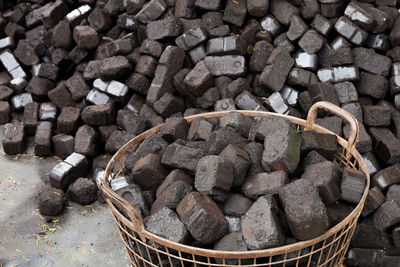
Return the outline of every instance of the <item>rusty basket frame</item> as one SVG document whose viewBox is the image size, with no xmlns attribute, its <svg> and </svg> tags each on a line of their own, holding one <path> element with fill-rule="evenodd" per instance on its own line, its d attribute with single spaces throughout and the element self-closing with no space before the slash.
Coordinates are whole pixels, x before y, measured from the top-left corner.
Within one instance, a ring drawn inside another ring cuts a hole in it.
<svg viewBox="0 0 400 267">
<path fill-rule="evenodd" d="M 114 192 L 111 188 L 109 182 L 124 171 L 124 163 L 129 151 L 133 150 L 135 145 L 139 143 L 148 136 L 159 131 L 162 125 L 157 126 L 135 137 L 122 147 L 111 159 L 107 166 L 104 177 L 97 182 L 104 196 L 117 225 L 128 255 L 133 266 L 272 266 L 342 266 L 344 258 L 367 196 L 370 183 L 370 179 L 368 169 L 361 156 L 354 147 L 358 136 L 359 127 L 355 118 L 344 110 L 328 102 L 318 102 L 311 107 L 306 120 L 290 116 L 260 111 L 235 111 L 251 117 L 274 116 L 286 119 L 297 125 L 299 129 L 311 129 L 324 133 L 334 133 L 314 123 L 319 109 L 326 110 L 343 119 L 349 124 L 351 129 L 348 142 L 337 135 L 337 140 L 342 149 L 336 156 L 341 165 L 360 170 L 365 174 L 367 180 L 361 200 L 353 211 L 342 221 L 331 228 L 325 233 L 313 239 L 270 249 L 247 251 L 224 251 L 200 248 L 173 242 L 146 231 L 140 213 L 124 199 Z M 231 111 L 222 111 L 194 115 L 184 118 L 189 122 L 199 117 L 210 118 L 218 118 Z"/>
</svg>

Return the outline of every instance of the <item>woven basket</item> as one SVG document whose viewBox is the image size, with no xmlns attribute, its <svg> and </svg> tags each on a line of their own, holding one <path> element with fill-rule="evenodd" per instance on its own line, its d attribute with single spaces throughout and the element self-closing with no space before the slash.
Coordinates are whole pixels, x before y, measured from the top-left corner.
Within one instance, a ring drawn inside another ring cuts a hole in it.
<svg viewBox="0 0 400 267">
<path fill-rule="evenodd" d="M 124 199 L 114 192 L 110 186 L 110 181 L 118 177 L 118 175 L 124 172 L 124 163 L 128 155 L 128 151 L 132 151 L 133 147 L 150 135 L 158 132 L 162 125 L 157 126 L 135 137 L 121 148 L 111 159 L 106 168 L 105 177 L 97 182 L 109 206 L 111 213 L 117 224 L 119 232 L 124 243 L 129 257 L 133 266 L 279 266 L 341 266 L 366 199 L 370 183 L 369 172 L 360 154 L 356 151 L 355 146 L 359 131 L 356 119 L 346 111 L 328 102 L 318 102 L 311 107 L 306 120 L 290 116 L 260 111 L 235 111 L 250 117 L 258 117 L 275 116 L 288 120 L 297 125 L 298 130 L 312 129 L 318 132 L 334 134 L 334 133 L 316 124 L 315 120 L 319 108 L 328 111 L 344 120 L 351 128 L 348 142 L 337 135 L 337 141 L 341 148 L 336 156 L 341 165 L 360 170 L 364 173 L 367 180 L 361 200 L 352 212 L 342 221 L 323 234 L 313 239 L 270 249 L 247 251 L 223 251 L 200 248 L 173 242 L 146 231 L 140 213 Z M 210 118 L 218 118 L 231 111 L 221 111 L 189 116 L 185 118 L 189 122 L 199 117 Z"/>
</svg>

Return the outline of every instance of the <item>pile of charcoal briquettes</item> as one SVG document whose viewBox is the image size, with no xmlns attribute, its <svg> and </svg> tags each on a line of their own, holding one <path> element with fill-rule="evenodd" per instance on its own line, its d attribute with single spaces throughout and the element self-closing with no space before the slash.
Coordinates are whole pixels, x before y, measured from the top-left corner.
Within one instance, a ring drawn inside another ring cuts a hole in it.
<svg viewBox="0 0 400 267">
<path fill-rule="evenodd" d="M 361 200 L 367 181 L 363 172 L 349 167 L 341 168 L 334 156 L 339 149 L 336 135 L 311 131 L 298 132 L 290 121 L 276 117 L 252 118 L 233 111 L 218 119 L 198 118 L 189 123 L 184 118 L 169 118 L 158 133 L 149 135 L 126 160 L 127 172 L 111 181 L 112 189 L 127 200 L 141 212 L 146 230 L 172 241 L 219 250 L 238 251 L 256 250 L 276 247 L 314 238 L 322 234 L 345 218 Z M 149 200 L 147 191 L 156 192 L 155 200 Z M 238 260 L 229 259 L 226 264 L 238 264 Z M 374 201 L 375 206 L 366 208 L 364 212 L 369 212 L 377 206 Z M 305 257 L 300 262 L 307 262 L 309 258 Z"/>
<path fill-rule="evenodd" d="M 336 104 L 354 115 L 360 123 L 360 135 L 356 146 L 367 164 L 372 178 L 371 189 L 348 255 L 348 266 L 396 266 L 400 252 L 400 110 L 400 21 L 397 0 L 364 0 L 359 2 L 340 0 L 68 0 L 34 0 L 26 1 L 0 0 L 0 124 L 6 123 L 4 137 L 2 141 L 5 154 L 24 154 L 26 142 L 33 139 L 35 156 L 40 157 L 55 155 L 63 159 L 51 172 L 50 183 L 54 188 L 45 188 L 39 197 L 40 212 L 52 216 L 62 212 L 64 193 L 72 200 L 82 204 L 91 203 L 98 198 L 97 188 L 93 180 L 101 176 L 110 157 L 124 144 L 138 134 L 169 119 L 216 110 L 266 110 L 304 118 L 313 103 L 323 100 Z M 338 118 L 322 114 L 317 123 L 346 138 L 350 129 Z M 338 202 L 337 212 L 350 209 L 348 202 Z M 143 190 L 147 200 L 156 198 L 155 192 Z M 131 161 L 129 172 L 135 167 Z"/>
</svg>

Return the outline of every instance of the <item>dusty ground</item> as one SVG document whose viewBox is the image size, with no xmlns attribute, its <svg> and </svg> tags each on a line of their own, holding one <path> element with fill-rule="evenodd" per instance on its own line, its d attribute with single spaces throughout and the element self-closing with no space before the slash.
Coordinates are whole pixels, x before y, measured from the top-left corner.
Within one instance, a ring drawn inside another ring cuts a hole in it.
<svg viewBox="0 0 400 267">
<path fill-rule="evenodd" d="M 54 218 L 47 218 L 41 217 L 38 211 L 37 197 L 41 186 L 48 183 L 48 173 L 57 162 L 55 158 L 38 159 L 33 156 L 32 145 L 28 145 L 28 148 L 24 155 L 18 157 L 5 155 L 0 144 L 0 267 L 13 266 L 98 266 L 130 266 L 129 262 L 115 224 L 106 204 L 95 203 L 90 206 L 83 206 L 67 201 L 65 210 L 62 215 Z M 4 127 L 0 126 L 0 141 L 4 134 Z"/>
</svg>

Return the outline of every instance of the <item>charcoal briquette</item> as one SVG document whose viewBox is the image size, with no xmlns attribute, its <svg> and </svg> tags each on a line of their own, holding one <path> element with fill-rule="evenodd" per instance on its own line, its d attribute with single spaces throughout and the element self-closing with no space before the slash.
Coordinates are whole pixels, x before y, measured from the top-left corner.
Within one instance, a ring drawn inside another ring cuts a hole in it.
<svg viewBox="0 0 400 267">
<path fill-rule="evenodd" d="M 149 209 L 145 202 L 143 192 L 138 185 L 134 184 L 129 184 L 127 187 L 124 182 L 123 184 L 126 186 L 120 187 L 120 188 L 116 190 L 116 193 L 127 201 L 134 207 L 138 210 L 142 217 L 147 217 L 149 214 Z"/>
<path fill-rule="evenodd" d="M 74 27 L 82 22 L 88 16 L 92 9 L 91 8 L 89 5 L 85 4 L 75 9 L 70 12 L 65 16 L 65 20 L 73 27 Z"/>
<path fill-rule="evenodd" d="M 305 154 L 311 151 L 315 151 L 322 155 L 325 158 L 331 161 L 333 160 L 338 148 L 336 137 L 335 135 L 327 133 L 320 133 L 313 131 L 303 131 L 301 134 L 302 141 L 301 144 L 301 153 Z"/>
<path fill-rule="evenodd" d="M 71 133 L 76 130 L 77 125 L 78 127 L 78 122 L 80 115 L 80 111 L 78 108 L 72 107 L 65 107 L 63 108 L 62 108 L 61 112 L 57 119 L 57 132 L 66 134 Z"/>
<path fill-rule="evenodd" d="M 275 195 L 279 193 L 279 192 L 289 181 L 286 171 L 275 171 L 270 173 L 262 172 L 249 177 L 243 182 L 241 189 L 244 194 L 248 197 L 252 199 L 256 199 L 264 195 Z"/>
<path fill-rule="evenodd" d="M 370 133 L 375 151 L 380 158 L 385 162 L 389 164 L 392 164 L 400 162 L 400 142 L 388 128 L 376 127 L 369 127 L 369 133 Z"/>
<path fill-rule="evenodd" d="M 389 239 L 389 235 L 383 231 L 379 230 L 375 227 L 373 223 L 362 222 L 357 225 L 354 235 L 351 241 L 351 246 L 359 248 L 366 248 L 387 249 L 393 246 Z"/>
<path fill-rule="evenodd" d="M 208 196 L 198 192 L 193 192 L 186 195 L 184 199 L 179 204 L 176 210 L 181 220 L 189 231 L 194 239 L 203 244 L 210 244 L 218 240 L 228 233 L 228 223 L 222 212 L 214 201 Z"/>
<path fill-rule="evenodd" d="M 241 227 L 246 245 L 249 250 L 255 250 L 276 247 L 284 244 L 284 233 L 277 214 L 277 205 L 274 198 L 270 195 L 268 196 L 263 196 L 257 199 L 247 212 L 241 219 Z"/>
<path fill-rule="evenodd" d="M 339 103 L 342 104 L 346 104 L 352 102 L 357 102 L 358 100 L 358 94 L 356 89 L 353 83 L 351 82 L 339 82 L 341 83 L 336 83 L 332 85 L 336 88 L 336 93 Z"/>
<path fill-rule="evenodd" d="M 76 26 L 74 29 L 73 36 L 74 40 L 79 47 L 85 49 L 90 49 L 94 48 L 98 45 L 99 41 L 99 38 L 96 31 L 92 28 L 88 26 Z"/>
<path fill-rule="evenodd" d="M 62 20 L 53 28 L 52 35 L 52 42 L 55 48 L 63 48 L 68 49 L 71 47 L 72 43 L 72 34 L 71 30 L 70 25 L 67 21 L 63 20 Z"/>
<path fill-rule="evenodd" d="M 308 29 L 308 26 L 299 16 L 295 15 L 290 19 L 290 25 L 288 30 L 286 33 L 287 38 L 292 42 L 299 39 L 300 38 L 305 34 Z"/>
<path fill-rule="evenodd" d="M 331 31 L 333 27 L 331 21 L 324 17 L 319 14 L 316 14 L 313 20 L 310 25 L 313 28 L 318 32 L 324 36 L 328 36 Z"/>
<path fill-rule="evenodd" d="M 196 141 L 203 141 L 208 140 L 211 134 L 213 129 L 213 125 L 205 119 L 201 118 L 197 118 L 191 122 L 187 135 L 187 139 L 189 140 Z"/>
<path fill-rule="evenodd" d="M 301 240 L 307 240 L 318 236 L 326 231 L 329 226 L 328 218 L 325 206 L 319 196 L 317 187 L 310 181 L 304 179 L 300 179 L 286 185 L 280 190 L 279 195 L 280 200 L 283 205 L 290 229 L 294 237 Z"/>
<path fill-rule="evenodd" d="M 86 97 L 90 90 L 82 76 L 83 75 L 77 74 L 75 74 L 67 80 L 65 81 L 65 85 L 71 94 L 74 101 L 79 101 Z"/>
<path fill-rule="evenodd" d="M 193 186 L 193 178 L 185 172 L 179 169 L 174 169 L 167 175 L 162 183 L 157 189 L 156 195 L 157 197 L 172 184 L 177 181 L 181 181 L 186 183 L 191 186 Z"/>
<path fill-rule="evenodd" d="M 164 39 L 170 37 L 175 37 L 179 36 L 182 32 L 182 24 L 179 19 L 178 19 L 173 16 L 171 16 L 164 19 L 154 21 L 150 22 L 147 26 L 147 36 L 149 39 L 158 40 Z"/>
<path fill-rule="evenodd" d="M 375 227 L 379 230 L 384 231 L 388 230 L 389 227 L 396 226 L 400 221 L 400 206 L 398 202 L 394 200 L 387 200 L 382 204 L 381 204 L 379 208 L 375 211 L 373 215 L 373 219 Z"/>
<path fill-rule="evenodd" d="M 221 156 L 210 155 L 201 158 L 198 162 L 196 170 L 194 185 L 197 191 L 208 195 L 217 201 L 224 201 L 232 185 L 233 179 L 233 165 L 231 161 Z"/>
<path fill-rule="evenodd" d="M 364 95 L 368 95 L 378 99 L 383 99 L 386 95 L 388 91 L 388 81 L 385 77 L 378 75 L 373 74 L 366 72 L 361 71 L 360 74 L 360 79 L 357 84 L 357 88 L 360 93 Z"/>
<path fill-rule="evenodd" d="M 148 90 L 150 86 L 150 82 L 148 78 L 147 78 L 143 75 L 139 73 L 133 73 L 125 82 L 126 85 L 131 89 L 132 89 L 137 92 L 143 94 L 147 94 Z"/>
<path fill-rule="evenodd" d="M 292 86 L 298 86 L 306 88 L 318 83 L 318 79 L 316 75 L 311 71 L 301 68 L 293 67 L 290 71 L 287 77 L 287 83 Z"/>
<path fill-rule="evenodd" d="M 46 9 L 43 10 L 41 20 L 44 26 L 48 28 L 55 26 L 59 21 L 63 19 L 68 12 L 69 10 L 68 11 L 69 8 L 67 3 L 61 0 L 58 0 L 50 4 Z"/>
<path fill-rule="evenodd" d="M 269 7 L 269 0 L 248 0 L 247 3 L 247 10 L 250 15 L 256 17 L 262 17 L 267 15 Z"/>
<path fill-rule="evenodd" d="M 387 107 L 380 106 L 374 105 L 366 105 L 362 107 L 363 109 L 363 120 L 365 125 L 370 126 L 389 126 L 390 122 L 390 109 Z"/>
<path fill-rule="evenodd" d="M 2 141 L 4 153 L 11 155 L 21 154 L 24 152 L 25 146 L 25 138 L 24 125 L 20 123 L 9 123 L 5 124 L 5 128 L 4 137 Z"/>
<path fill-rule="evenodd" d="M 351 20 L 362 28 L 367 31 L 369 31 L 373 30 L 376 25 L 376 20 L 372 14 L 365 8 L 366 7 L 355 2 L 350 2 L 352 3 L 349 3 L 344 11 L 344 15 L 346 15 Z"/>
<path fill-rule="evenodd" d="M 145 101 L 139 94 L 133 94 L 132 96 L 126 104 L 124 108 L 126 110 L 130 111 L 134 113 L 139 113 Z"/>
<path fill-rule="evenodd" d="M 269 109 L 273 111 L 274 112 L 281 114 L 288 114 L 289 112 L 289 107 L 286 103 L 282 96 L 279 92 L 275 92 L 269 96 L 265 101 L 265 102 Z"/>
<path fill-rule="evenodd" d="M 37 156 L 42 157 L 47 156 L 52 153 L 51 152 L 51 147 L 52 127 L 52 123 L 48 121 L 40 121 L 42 122 L 38 122 L 36 129 L 34 140 L 34 154 Z"/>
<path fill-rule="evenodd" d="M 270 2 L 269 12 L 281 23 L 285 25 L 289 25 L 290 21 L 291 18 L 295 15 L 299 15 L 299 9 L 290 3 L 284 0 L 275 0 Z"/>
<path fill-rule="evenodd" d="M 242 233 L 241 231 L 234 231 L 236 232 L 231 232 L 223 237 L 214 245 L 214 249 L 216 250 L 229 251 L 246 251 L 248 250 Z M 216 258 L 216 262 L 219 264 L 223 264 L 223 262 L 225 262 L 224 264 L 232 265 L 237 265 L 240 261 L 236 259 L 229 259 L 223 260 L 219 258 Z M 250 263 L 250 260 L 243 259 L 242 258 L 241 263 L 242 264 Z"/>
<path fill-rule="evenodd" d="M 232 110 L 236 110 L 235 102 L 234 99 L 230 98 L 225 98 L 227 99 L 222 99 L 215 102 L 214 109 L 216 111 Z"/>
<path fill-rule="evenodd" d="M 185 119 L 181 118 L 168 118 L 160 129 L 158 135 L 162 138 L 169 143 L 172 143 L 179 139 L 186 139 L 188 135 L 189 124 L 188 123 Z"/>
<path fill-rule="evenodd" d="M 127 165 L 131 165 L 130 166 L 131 169 L 136 162 L 136 161 L 145 156 L 148 154 L 153 153 L 162 155 L 168 145 L 168 143 L 158 135 L 151 134 L 153 135 L 148 136 L 139 146 L 138 148 L 130 159 L 128 160 Z M 126 167 L 129 168 L 129 166 Z"/>
<path fill-rule="evenodd" d="M 352 169 L 348 167 L 343 168 L 342 177 L 340 185 L 340 195 L 341 199 L 354 204 L 358 204 L 362 197 L 365 187 L 366 180 L 365 176 L 362 171 Z"/>
<path fill-rule="evenodd" d="M 378 187 L 374 187 L 369 190 L 368 195 L 365 202 L 364 207 L 362 211 L 362 214 L 364 217 L 369 215 L 369 214 L 375 210 L 385 201 L 385 197 L 379 189 Z M 393 200 L 389 198 L 388 196 L 388 200 Z M 388 195 L 389 197 L 389 193 L 388 191 Z"/>
<path fill-rule="evenodd" d="M 55 155 L 63 159 L 67 158 L 68 156 L 74 152 L 74 137 L 70 135 L 64 134 L 57 134 L 52 137 L 52 142 L 54 149 L 54 155 Z"/>
<path fill-rule="evenodd" d="M 267 66 L 264 69 L 260 77 L 260 84 L 265 87 L 271 89 L 275 91 L 279 91 L 283 86 L 285 82 L 287 76 L 290 70 L 294 63 L 294 61 L 287 50 L 283 48 L 279 47 L 273 50 L 267 62 Z"/>
<path fill-rule="evenodd" d="M 57 118 L 57 108 L 54 104 L 50 102 L 46 102 L 41 104 L 39 110 L 39 120 L 44 121 L 55 121 Z"/>
<path fill-rule="evenodd" d="M 105 144 L 105 150 L 110 153 L 114 153 L 118 151 L 121 147 L 135 137 L 134 135 L 127 132 L 126 131 L 114 130 L 109 136 Z"/>
<path fill-rule="evenodd" d="M 375 154 L 370 151 L 363 154 L 362 155 L 364 161 L 367 166 L 370 176 L 371 177 L 373 177 L 377 172 L 381 170 L 381 167 L 376 158 Z M 372 147 L 372 145 L 370 146 Z M 372 150 L 372 148 L 370 149 Z"/>
<path fill-rule="evenodd" d="M 379 266 L 382 262 L 383 255 L 383 251 L 378 249 L 371 249 L 357 248 L 353 248 L 349 250 L 348 255 L 348 259 L 346 260 L 346 264 L 350 266 L 363 266 L 368 267 Z"/>
<path fill-rule="evenodd" d="M 42 97 L 46 97 L 48 92 L 52 89 L 54 88 L 54 83 L 51 81 L 47 79 L 38 77 L 39 76 L 34 76 L 29 82 L 26 88 L 26 91 L 36 96 Z"/>
<path fill-rule="evenodd" d="M 9 122 L 10 118 L 10 106 L 8 102 L 4 101 L 0 101 L 0 124 L 4 124 L 8 122 Z"/>
<path fill-rule="evenodd" d="M 158 100 L 166 93 L 172 94 L 174 92 L 173 83 L 174 76 L 176 75 L 181 68 L 183 64 L 185 55 L 184 50 L 175 46 L 168 46 L 161 55 L 158 65 L 155 70 L 154 77 L 148 90 L 146 101 L 149 105 L 152 105 Z"/>
<path fill-rule="evenodd" d="M 320 196 L 322 200 L 326 205 L 331 204 L 338 200 L 340 196 L 340 186 L 339 188 L 340 180 L 340 171 L 338 163 L 334 162 L 325 161 L 323 162 L 311 165 L 305 167 L 305 170 L 301 177 L 301 178 L 312 182 L 318 188 Z"/>
<path fill-rule="evenodd" d="M 223 205 L 222 210 L 225 215 L 236 217 L 239 217 L 245 214 L 252 205 L 253 201 L 240 194 L 229 194 Z"/>
<path fill-rule="evenodd" d="M 318 65 L 318 58 L 316 54 L 310 54 L 306 52 L 299 52 L 301 53 L 297 53 L 295 57 L 295 62 L 296 66 L 300 68 L 312 70 L 316 70 Z"/>
<path fill-rule="evenodd" d="M 175 7 L 175 11 L 174 13 L 175 17 L 180 18 L 188 18 L 188 19 L 192 18 L 194 10 L 195 1 L 191 0 L 176 0 L 175 2 L 174 0 Z"/>
<path fill-rule="evenodd" d="M 336 105 L 340 105 L 338 100 L 335 88 L 330 82 L 323 82 L 321 83 L 317 83 L 310 85 L 309 90 L 310 97 L 313 103 L 315 103 L 319 101 L 328 101 Z"/>
<path fill-rule="evenodd" d="M 352 50 L 354 62 L 359 68 L 377 75 L 386 76 L 390 75 L 391 63 L 392 63 L 389 57 L 384 56 L 376 53 L 374 49 L 370 49 L 361 47 L 357 47 Z"/>
<path fill-rule="evenodd" d="M 210 87 L 202 96 L 198 97 L 197 97 L 196 101 L 199 107 L 205 109 L 213 107 L 216 102 L 220 99 L 220 93 L 219 89 L 215 87 Z"/>
<path fill-rule="evenodd" d="M 266 41 L 258 41 L 254 46 L 252 55 L 251 55 L 249 63 L 249 69 L 254 72 L 262 72 L 265 66 L 268 59 L 274 48 L 272 44 Z"/>
<path fill-rule="evenodd" d="M 389 188 L 392 184 L 396 184 L 399 183 L 400 179 L 399 173 L 400 169 L 400 165 L 399 164 L 395 164 L 391 166 L 390 166 L 379 171 L 372 177 L 372 183 L 373 185 L 378 187 L 382 192 Z"/>
<path fill-rule="evenodd" d="M 231 76 L 239 76 L 245 73 L 245 59 L 243 56 L 235 55 L 226 55 L 224 56 L 208 56 L 204 58 L 205 64 L 211 75 L 216 76 L 224 76 L 222 75 Z"/>
<path fill-rule="evenodd" d="M 0 101 L 5 101 L 9 100 L 9 99 L 13 94 L 14 93 L 13 89 L 3 85 L 1 86 L 0 87 Z"/>
<path fill-rule="evenodd" d="M 120 127 L 130 133 L 136 135 L 143 132 L 145 128 L 145 120 L 140 116 L 136 114 L 126 110 L 119 110 L 118 113 L 116 121 L 119 127 Z"/>
<path fill-rule="evenodd" d="M 39 194 L 39 210 L 40 214 L 48 216 L 56 216 L 62 213 L 63 208 L 64 204 L 64 193 L 62 190 L 48 186 L 44 186 Z"/>
<path fill-rule="evenodd" d="M 221 88 L 220 91 L 221 98 L 234 98 L 241 93 L 241 92 L 250 90 L 248 81 L 244 78 L 238 78 L 229 83 L 225 88 Z"/>
<path fill-rule="evenodd" d="M 283 170 L 292 173 L 296 168 L 300 159 L 300 154 L 301 138 L 292 125 L 288 121 L 278 118 L 266 118 L 266 124 L 269 128 L 268 131 L 262 134 L 264 137 L 264 150 L 262 160 L 262 164 L 265 169 L 271 168 L 273 170 Z"/>
<path fill-rule="evenodd" d="M 190 50 L 205 41 L 207 37 L 207 34 L 203 28 L 199 27 L 195 27 L 186 32 L 178 37 L 177 37 L 175 41 L 178 46 L 186 51 Z"/>
<path fill-rule="evenodd" d="M 368 36 L 367 32 L 366 32 L 360 28 L 358 26 L 348 19 L 343 16 L 339 18 L 339 19 L 334 26 L 335 30 L 349 41 L 355 45 L 362 45 L 366 40 Z"/>
<path fill-rule="evenodd" d="M 161 159 L 162 164 L 175 168 L 181 168 L 188 171 L 192 173 L 196 172 L 197 163 L 203 155 L 203 150 L 198 148 L 192 148 L 176 143 L 168 145 L 162 156 L 162 161 Z"/>
<path fill-rule="evenodd" d="M 153 0 L 149 2 L 143 5 L 143 4 L 139 2 L 138 5 L 137 9 L 141 6 L 142 6 L 141 10 L 136 14 L 135 19 L 136 19 L 142 23 L 146 23 L 145 24 L 157 19 L 158 18 L 164 13 L 167 7 L 165 1 L 161 0 Z"/>
<path fill-rule="evenodd" d="M 94 156 L 98 153 L 99 147 L 98 143 L 100 140 L 99 141 L 99 136 L 96 130 L 92 127 L 88 125 L 81 125 L 83 126 L 79 127 L 77 131 L 75 136 L 75 140 L 74 151 L 81 154 L 89 156 Z"/>
<path fill-rule="evenodd" d="M 192 94 L 199 96 L 203 94 L 206 90 L 212 86 L 213 81 L 212 74 L 208 68 L 207 69 L 207 64 L 203 60 L 196 64 L 196 65 L 186 76 L 183 81 L 184 87 L 185 85 L 186 90 Z M 207 56 L 206 59 L 208 58 Z"/>
<path fill-rule="evenodd" d="M 98 32 L 101 32 L 106 30 L 110 28 L 111 26 L 111 18 L 110 14 L 103 9 L 99 7 L 96 7 L 90 14 L 87 19 L 89 23 L 90 27 L 91 27 Z"/>
<path fill-rule="evenodd" d="M 242 229 L 241 228 L 240 224 L 241 218 L 239 217 L 229 216 L 225 216 L 226 221 L 227 219 L 229 229 L 229 233 L 238 232 Z"/>
<path fill-rule="evenodd" d="M 68 189 L 68 193 L 69 197 L 72 201 L 82 205 L 89 205 L 93 203 L 93 202 L 97 200 L 97 193 L 98 189 L 95 183 L 87 178 L 78 178 L 74 183 L 70 185 Z"/>
<path fill-rule="evenodd" d="M 168 93 L 165 93 L 159 100 L 154 103 L 154 108 L 161 116 L 165 118 L 169 117 L 173 114 L 177 113 L 178 112 L 183 112 L 185 109 L 185 105 L 183 99 L 174 96 Z"/>
<path fill-rule="evenodd" d="M 179 218 L 177 214 L 171 209 L 167 207 L 164 207 L 150 216 L 145 219 L 144 223 L 146 230 L 156 235 L 174 242 L 185 243 L 188 241 L 190 235 L 183 222 Z"/>
<path fill-rule="evenodd" d="M 231 161 L 233 168 L 233 176 L 234 176 L 232 184 L 233 187 L 238 187 L 241 185 L 245 178 L 247 174 L 248 169 L 250 165 L 250 159 L 248 154 L 242 149 L 234 145 L 229 145 L 223 149 L 219 155 L 221 157 L 230 161 Z"/>
<path fill-rule="evenodd" d="M 279 35 L 274 39 L 273 45 L 276 47 L 280 47 L 284 48 L 289 52 L 291 53 L 292 52 L 296 49 L 292 42 L 287 38 L 286 33 L 283 33 Z"/>
<path fill-rule="evenodd" d="M 242 39 L 241 40 L 239 36 L 230 36 L 226 37 L 222 37 L 210 39 L 207 44 L 207 55 L 232 55 L 236 54 L 241 55 L 245 54 L 245 44 Z"/>
<path fill-rule="evenodd" d="M 160 155 L 156 154 L 148 154 L 137 161 L 134 166 L 132 170 L 132 177 L 133 181 L 139 185 L 145 190 L 151 190 L 156 191 L 157 187 L 161 184 L 166 175 L 166 170 L 161 164 L 161 159 Z"/>
<path fill-rule="evenodd" d="M 34 49 L 24 40 L 20 40 L 18 43 L 17 47 L 14 51 L 14 55 L 23 65 L 30 66 L 34 65 L 38 63 L 39 63 L 39 59 Z"/>
<path fill-rule="evenodd" d="M 169 185 L 168 187 L 159 194 L 151 207 L 151 208 L 150 214 L 153 214 L 165 207 L 167 207 L 171 209 L 175 209 L 185 196 L 189 193 L 193 191 L 193 186 L 183 181 L 179 180 L 177 180 Z"/>
<path fill-rule="evenodd" d="M 281 32 L 281 25 L 279 21 L 273 16 L 272 15 L 268 15 L 260 21 L 261 26 L 271 37 L 275 37 L 277 35 Z"/>
<path fill-rule="evenodd" d="M 227 1 L 225 6 L 223 20 L 227 22 L 236 26 L 240 27 L 243 25 L 245 17 L 246 17 L 247 9 L 247 1 L 243 0 L 239 0 L 235 2 L 231 1 Z"/>
<path fill-rule="evenodd" d="M 114 117 L 114 110 L 112 106 L 113 105 L 103 104 L 101 105 L 94 105 L 88 106 L 81 111 L 81 116 L 82 120 L 85 124 L 92 125 L 104 125 L 113 123 L 115 118 Z"/>
</svg>

